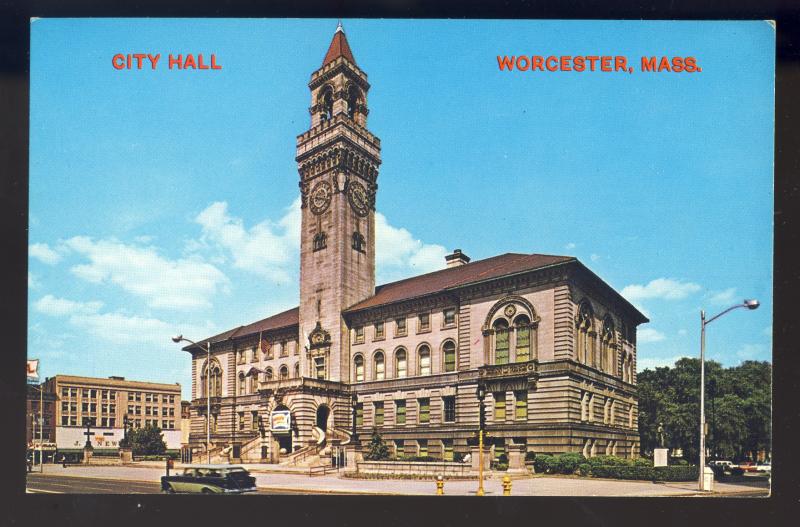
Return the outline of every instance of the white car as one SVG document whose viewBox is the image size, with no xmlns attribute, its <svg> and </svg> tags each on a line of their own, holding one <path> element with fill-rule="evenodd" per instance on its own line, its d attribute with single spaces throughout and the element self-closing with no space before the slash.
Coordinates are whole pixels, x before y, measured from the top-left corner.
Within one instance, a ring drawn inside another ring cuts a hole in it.
<svg viewBox="0 0 800 527">
<path fill-rule="evenodd" d="M 758 472 L 762 472 L 771 473 L 771 462 L 767 461 L 768 462 L 763 462 L 756 465 L 756 471 Z"/>
</svg>

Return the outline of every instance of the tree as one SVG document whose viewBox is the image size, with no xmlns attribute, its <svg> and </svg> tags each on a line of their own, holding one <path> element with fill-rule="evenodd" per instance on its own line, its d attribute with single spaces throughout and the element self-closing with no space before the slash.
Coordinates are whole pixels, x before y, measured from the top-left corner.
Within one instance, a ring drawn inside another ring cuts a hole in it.
<svg viewBox="0 0 800 527">
<path fill-rule="evenodd" d="M 156 426 L 148 425 L 143 428 L 129 430 L 127 437 L 128 439 L 127 444 L 132 450 L 133 455 L 161 455 L 165 453 L 166 449 L 166 445 L 163 438 L 161 429 Z"/>
<path fill-rule="evenodd" d="M 376 461 L 389 459 L 389 450 L 383 439 L 376 429 L 373 429 L 371 440 L 368 448 L 368 452 L 365 455 L 365 459 L 369 461 Z"/>
<path fill-rule="evenodd" d="M 771 443 L 771 366 L 768 362 L 746 361 L 736 367 L 724 368 L 717 362 L 706 361 L 706 418 L 709 428 L 706 444 L 712 456 L 737 459 L 754 457 L 759 450 L 769 451 Z M 656 431 L 659 423 L 663 421 L 666 431 L 668 448 L 681 448 L 686 459 L 697 460 L 699 456 L 699 393 L 700 363 L 698 359 L 682 358 L 672 367 L 660 367 L 638 373 L 639 411 L 639 428 L 642 453 L 649 454 L 657 445 Z"/>
</svg>

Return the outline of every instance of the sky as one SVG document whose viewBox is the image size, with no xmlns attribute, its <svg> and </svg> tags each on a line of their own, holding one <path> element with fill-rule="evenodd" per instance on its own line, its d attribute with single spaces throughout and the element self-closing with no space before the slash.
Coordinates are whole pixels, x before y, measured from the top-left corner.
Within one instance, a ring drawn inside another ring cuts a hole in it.
<svg viewBox="0 0 800 527">
<path fill-rule="evenodd" d="M 382 140 L 376 224 L 377 284 L 444 268 L 444 255 L 459 247 L 474 260 L 509 252 L 574 255 L 650 318 L 638 331 L 638 370 L 672 364 L 678 357 L 699 355 L 700 310 L 712 315 L 749 297 L 762 302 L 757 311 L 737 310 L 707 326 L 707 357 L 732 367 L 744 360 L 771 360 L 774 94 L 775 30 L 766 22 L 727 22 L 376 20 L 342 21 L 357 64 L 367 73 L 370 82 L 368 128 Z M 195 341 L 298 305 L 300 201 L 294 139 L 310 127 L 309 75 L 321 66 L 337 20 L 39 19 L 31 22 L 31 75 L 28 357 L 40 359 L 40 375 L 69 374 L 181 383 L 186 400 L 191 396 L 190 356 L 169 338 L 177 332 Z M 497 55 L 626 55 L 634 73 L 499 71 Z M 641 56 L 695 56 L 702 72 L 640 72 Z M 168 54 L 214 54 L 220 70 L 169 70 Z M 157 69 L 116 70 L 111 59 L 117 53 L 161 53 Z"/>
</svg>

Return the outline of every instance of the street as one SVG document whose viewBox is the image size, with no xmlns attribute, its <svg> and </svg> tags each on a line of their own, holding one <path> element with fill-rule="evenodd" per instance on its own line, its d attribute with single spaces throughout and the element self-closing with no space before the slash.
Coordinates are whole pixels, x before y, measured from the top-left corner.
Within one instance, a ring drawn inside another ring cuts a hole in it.
<svg viewBox="0 0 800 527">
<path fill-rule="evenodd" d="M 695 496 L 714 497 L 769 497 L 768 481 L 764 478 L 750 478 L 734 483 L 716 482 L 714 493 L 698 494 L 696 482 L 672 482 L 628 481 L 550 476 L 537 476 L 532 478 L 516 479 L 512 481 L 512 495 L 523 496 L 596 496 L 621 497 Z M 160 476 L 164 474 L 164 469 L 148 466 L 104 466 L 63 468 L 59 465 L 45 465 L 44 474 L 32 473 L 27 475 L 27 491 L 33 493 L 116 494 L 160 494 Z M 384 495 L 435 495 L 435 482 L 428 480 L 370 480 L 340 477 L 335 474 L 313 477 L 300 474 L 271 473 L 255 467 L 248 467 L 257 482 L 258 492 L 249 494 L 361 494 Z M 475 480 L 446 480 L 444 488 L 445 495 L 474 495 L 476 487 Z M 484 483 L 487 496 L 503 496 L 501 478 L 492 477 Z"/>
</svg>

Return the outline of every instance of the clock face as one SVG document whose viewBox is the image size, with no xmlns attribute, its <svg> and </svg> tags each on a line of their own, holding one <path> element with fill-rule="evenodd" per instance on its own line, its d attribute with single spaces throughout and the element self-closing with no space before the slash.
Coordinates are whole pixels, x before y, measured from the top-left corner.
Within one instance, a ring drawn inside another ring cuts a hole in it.
<svg viewBox="0 0 800 527">
<path fill-rule="evenodd" d="M 320 214 L 326 211 L 330 204 L 332 193 L 332 186 L 326 181 L 322 181 L 315 186 L 311 193 L 310 200 L 310 205 L 311 211 L 315 214 Z"/>
<path fill-rule="evenodd" d="M 349 187 L 349 200 L 352 207 L 358 216 L 366 216 L 369 210 L 369 201 L 366 190 L 362 184 L 358 182 L 352 182 Z"/>
</svg>

